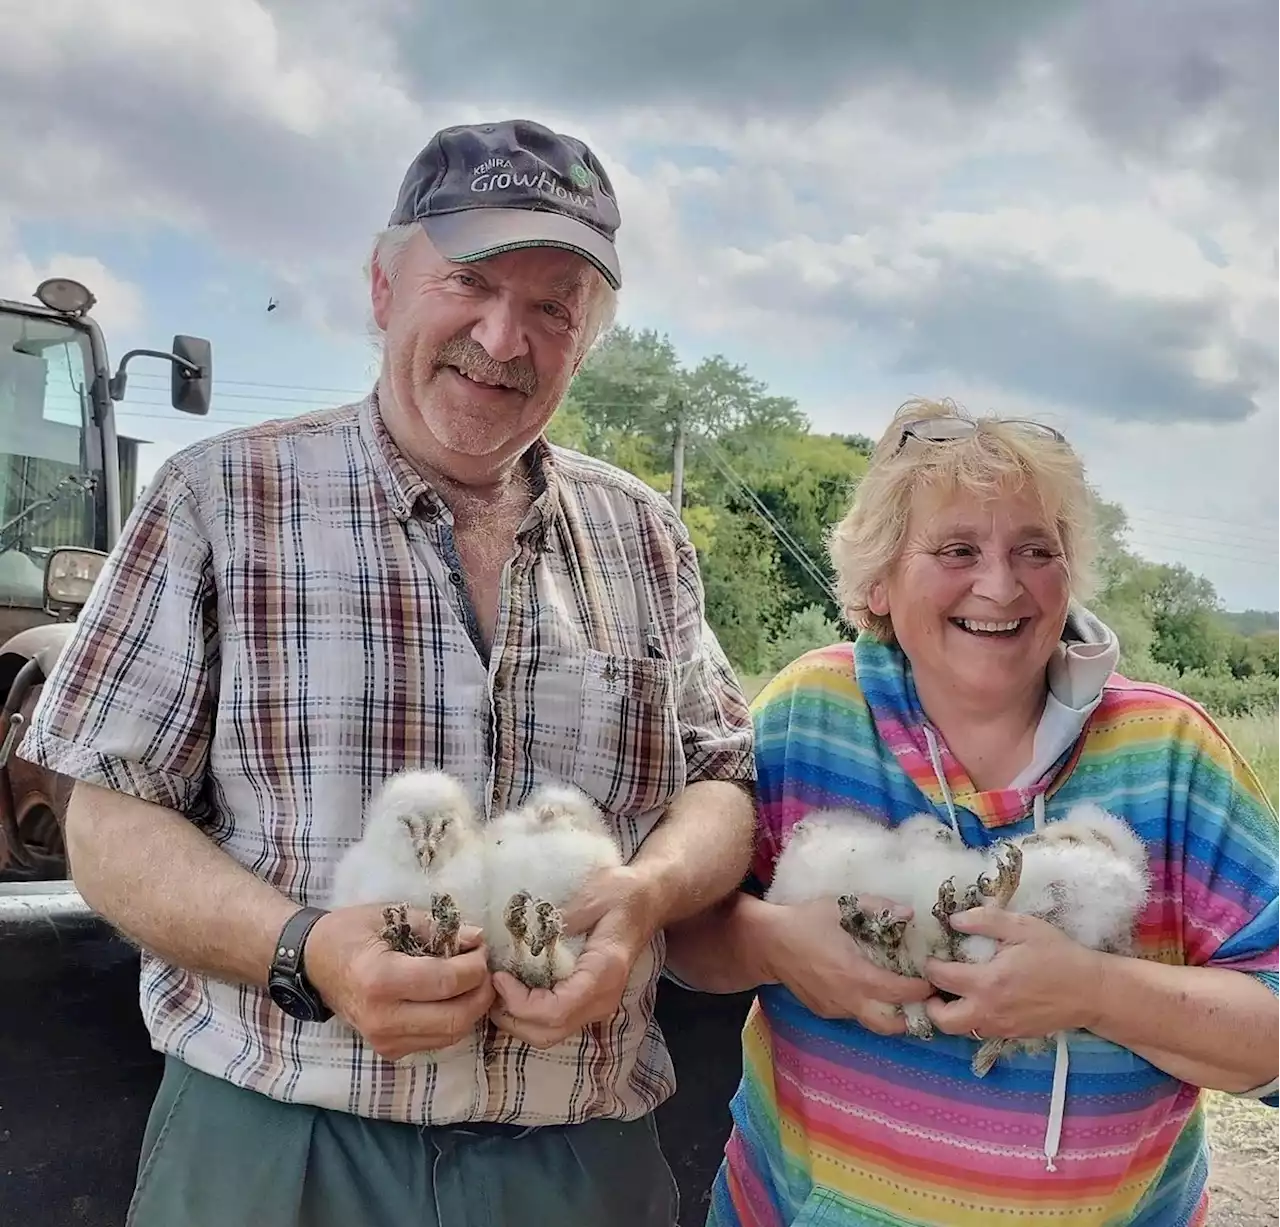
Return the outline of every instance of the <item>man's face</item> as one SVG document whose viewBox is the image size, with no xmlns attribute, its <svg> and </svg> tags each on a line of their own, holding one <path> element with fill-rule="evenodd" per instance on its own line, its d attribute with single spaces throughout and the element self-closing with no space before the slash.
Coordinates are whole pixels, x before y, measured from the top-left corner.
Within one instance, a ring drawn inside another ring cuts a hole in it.
<svg viewBox="0 0 1280 1227">
<path fill-rule="evenodd" d="M 597 275 L 585 258 L 556 248 L 523 248 L 471 263 L 454 263 L 439 256 L 421 229 L 403 249 L 391 279 L 375 262 L 371 288 L 374 317 L 385 336 L 385 371 L 394 400 L 383 408 L 390 429 L 407 455 L 466 485 L 491 481 L 542 432 L 555 411 L 581 359 Z"/>
</svg>

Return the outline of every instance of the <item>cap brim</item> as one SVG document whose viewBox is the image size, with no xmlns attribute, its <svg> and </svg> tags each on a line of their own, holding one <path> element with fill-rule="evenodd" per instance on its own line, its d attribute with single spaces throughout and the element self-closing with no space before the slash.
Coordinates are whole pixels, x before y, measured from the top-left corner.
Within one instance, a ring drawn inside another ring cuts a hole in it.
<svg viewBox="0 0 1280 1227">
<path fill-rule="evenodd" d="M 420 221 L 432 244 L 445 258 L 454 261 L 476 260 L 526 247 L 556 247 L 576 252 L 591 262 L 616 291 L 621 285 L 620 263 L 614 245 L 590 226 L 559 213 L 530 209 L 488 207 L 431 216 Z"/>
</svg>

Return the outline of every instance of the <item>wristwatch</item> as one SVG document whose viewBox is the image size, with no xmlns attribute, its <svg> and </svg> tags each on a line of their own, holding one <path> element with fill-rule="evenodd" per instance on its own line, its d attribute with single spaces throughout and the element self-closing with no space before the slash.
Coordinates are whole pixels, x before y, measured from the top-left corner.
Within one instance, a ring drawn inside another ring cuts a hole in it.
<svg viewBox="0 0 1280 1227">
<path fill-rule="evenodd" d="M 307 979 L 303 969 L 304 944 L 312 927 L 326 912 L 323 908 L 303 907 L 292 915 L 281 930 L 268 976 L 268 993 L 274 1003 L 287 1014 L 302 1021 L 321 1022 L 328 1020 L 333 1014 Z"/>
</svg>

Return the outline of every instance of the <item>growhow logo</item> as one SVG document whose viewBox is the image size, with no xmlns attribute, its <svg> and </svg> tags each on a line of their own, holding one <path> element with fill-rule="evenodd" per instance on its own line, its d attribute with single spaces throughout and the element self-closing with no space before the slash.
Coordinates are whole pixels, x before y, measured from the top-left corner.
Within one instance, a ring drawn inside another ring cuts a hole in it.
<svg viewBox="0 0 1280 1227">
<path fill-rule="evenodd" d="M 591 195 L 573 190 L 544 170 L 536 172 L 517 172 L 507 159 L 493 158 L 474 170 L 470 186 L 471 192 L 480 193 L 509 190 L 513 188 L 526 188 L 564 201 L 583 209 L 593 209 L 594 203 Z M 577 185 L 587 188 L 592 180 L 591 172 L 578 164 L 569 172 Z"/>
</svg>

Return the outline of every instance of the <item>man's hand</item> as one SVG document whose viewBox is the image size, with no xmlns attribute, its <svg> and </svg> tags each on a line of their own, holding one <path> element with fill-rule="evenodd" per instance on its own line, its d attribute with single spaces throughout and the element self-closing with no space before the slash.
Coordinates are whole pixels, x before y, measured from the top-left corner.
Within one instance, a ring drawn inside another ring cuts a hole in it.
<svg viewBox="0 0 1280 1227">
<path fill-rule="evenodd" d="M 826 1019 L 853 1018 L 870 1030 L 885 1036 L 905 1032 L 905 1020 L 895 1005 L 926 1001 L 934 992 L 928 980 L 898 975 L 874 965 L 840 927 L 838 903 L 832 898 L 801 905 L 784 906 L 752 901 L 755 914 L 753 921 L 761 935 L 762 981 L 782 983 L 816 1015 Z M 891 907 L 895 915 L 909 919 L 912 910 L 864 895 L 862 902 L 877 907 Z"/>
<path fill-rule="evenodd" d="M 657 929 L 653 905 L 645 875 L 633 867 L 624 867 L 597 872 L 563 911 L 565 935 L 590 934 L 570 976 L 552 989 L 528 989 L 512 976 L 499 971 L 492 976 L 498 999 L 490 1016 L 497 1027 L 535 1047 L 548 1048 L 593 1023 L 608 1021 L 617 1013 L 635 963 Z"/>
<path fill-rule="evenodd" d="M 972 965 L 929 959 L 924 973 L 935 986 L 960 998 L 949 1003 L 937 998 L 926 1007 L 935 1025 L 944 1032 L 961 1036 L 975 1032 L 983 1038 L 1034 1038 L 1089 1025 L 1089 1010 L 1100 975 L 1097 953 L 1077 943 L 1057 927 L 1039 918 L 1007 912 L 997 907 L 981 907 L 955 913 L 950 922 L 958 932 L 987 935 L 1002 944 L 990 962 Z"/>
<path fill-rule="evenodd" d="M 461 1040 L 489 1010 L 494 994 L 479 930 L 464 926 L 460 935 L 462 953 L 450 959 L 409 956 L 390 949 L 379 935 L 384 923 L 380 904 L 336 909 L 317 920 L 307 940 L 304 959 L 306 975 L 329 1007 L 349 1024 L 383 1057 L 392 1061 L 413 1053 L 443 1049 Z M 408 919 L 415 932 L 428 934 L 432 921 L 426 912 L 410 910 Z"/>
</svg>

